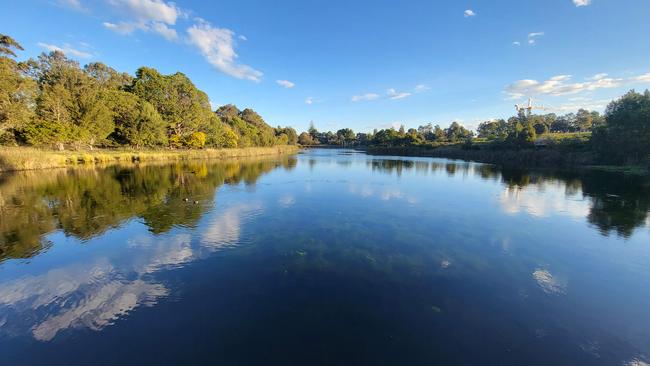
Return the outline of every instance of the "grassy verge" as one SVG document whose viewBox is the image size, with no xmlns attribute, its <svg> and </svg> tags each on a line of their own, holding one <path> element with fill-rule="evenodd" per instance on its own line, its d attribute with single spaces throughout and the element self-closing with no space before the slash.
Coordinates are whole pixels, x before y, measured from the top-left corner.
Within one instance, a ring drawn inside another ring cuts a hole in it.
<svg viewBox="0 0 650 366">
<path fill-rule="evenodd" d="M 67 167 L 81 165 L 91 165 L 153 161 L 182 161 L 198 159 L 221 159 L 270 155 L 291 154 L 299 151 L 299 146 L 276 146 L 272 147 L 257 147 L 226 149 L 180 150 L 125 150 L 119 149 L 113 150 L 103 149 L 88 151 L 60 151 L 23 147 L 0 147 L 0 172 Z"/>
</svg>

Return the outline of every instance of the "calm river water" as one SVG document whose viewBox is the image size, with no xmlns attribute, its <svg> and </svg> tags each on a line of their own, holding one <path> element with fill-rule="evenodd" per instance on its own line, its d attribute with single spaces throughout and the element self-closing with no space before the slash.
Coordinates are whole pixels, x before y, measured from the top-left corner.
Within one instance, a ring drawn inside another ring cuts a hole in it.
<svg viewBox="0 0 650 366">
<path fill-rule="evenodd" d="M 352 150 L 313 149 L 296 156 L 237 161 L 25 172 L 0 176 L 0 365 L 597 365 L 640 366 L 650 363 L 650 183 L 642 178 L 601 172 L 559 173 L 502 170 L 494 166 L 442 159 L 369 156 Z"/>
</svg>

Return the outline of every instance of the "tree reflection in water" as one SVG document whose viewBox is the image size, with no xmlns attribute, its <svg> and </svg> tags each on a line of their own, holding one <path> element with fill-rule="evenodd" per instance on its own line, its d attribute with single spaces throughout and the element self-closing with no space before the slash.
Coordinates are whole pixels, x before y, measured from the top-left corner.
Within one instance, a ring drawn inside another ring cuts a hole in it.
<svg viewBox="0 0 650 366">
<path fill-rule="evenodd" d="M 424 171 L 443 172 L 452 177 L 458 174 L 471 174 L 486 180 L 498 180 L 502 182 L 507 192 L 521 194 L 528 188 L 543 190 L 551 185 L 556 188 L 561 187 L 567 197 L 581 196 L 587 198 L 590 203 L 586 217 L 603 235 L 609 235 L 613 232 L 622 237 L 627 238 L 631 236 L 636 228 L 647 226 L 647 222 L 650 218 L 650 180 L 646 177 L 600 171 L 568 172 L 533 172 L 525 170 L 502 169 L 496 166 L 487 164 L 473 164 L 465 162 L 450 162 L 446 160 L 408 158 L 402 159 L 369 159 L 367 164 L 374 171 L 400 176 L 406 171 L 414 169 L 419 173 Z"/>
<path fill-rule="evenodd" d="M 296 157 L 286 157 L 281 160 L 237 160 L 220 163 L 196 162 L 180 164 L 133 166 L 115 166 L 99 169 L 80 169 L 21 172 L 4 175 L 0 182 L 0 261 L 10 258 L 29 258 L 50 246 L 44 236 L 57 230 L 84 241 L 92 238 L 135 218 L 141 219 L 153 234 L 165 233 L 175 226 L 193 227 L 214 199 L 216 189 L 225 184 L 254 184 L 260 176 L 278 167 L 292 169 L 296 164 Z M 201 204 L 192 204 L 197 200 Z"/>
</svg>

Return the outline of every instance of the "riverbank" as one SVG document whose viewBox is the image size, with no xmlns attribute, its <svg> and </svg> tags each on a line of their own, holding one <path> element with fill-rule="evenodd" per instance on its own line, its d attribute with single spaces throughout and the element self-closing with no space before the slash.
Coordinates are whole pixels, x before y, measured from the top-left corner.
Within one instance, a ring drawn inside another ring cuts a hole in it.
<svg viewBox="0 0 650 366">
<path fill-rule="evenodd" d="M 132 163 L 158 161 L 181 161 L 201 159 L 224 159 L 272 155 L 293 154 L 300 150 L 300 146 L 288 145 L 279 146 L 220 149 L 183 150 L 138 150 L 116 149 L 102 149 L 82 151 L 57 151 L 25 147 L 0 147 L 0 172 L 57 168 L 85 165 L 99 165 L 121 163 Z"/>
<path fill-rule="evenodd" d="M 499 165 L 508 168 L 516 168 L 525 169 L 529 168 L 554 169 L 595 169 L 620 172 L 628 174 L 643 175 L 650 175 L 650 167 L 625 165 L 621 166 L 602 165 L 598 162 L 594 153 L 588 149 L 583 149 L 574 147 L 568 148 L 561 147 L 514 149 L 490 149 L 483 147 L 464 148 L 459 145 L 453 145 L 434 148 L 424 147 L 365 147 L 360 149 L 371 155 L 387 155 L 433 157 L 466 160 Z"/>
</svg>

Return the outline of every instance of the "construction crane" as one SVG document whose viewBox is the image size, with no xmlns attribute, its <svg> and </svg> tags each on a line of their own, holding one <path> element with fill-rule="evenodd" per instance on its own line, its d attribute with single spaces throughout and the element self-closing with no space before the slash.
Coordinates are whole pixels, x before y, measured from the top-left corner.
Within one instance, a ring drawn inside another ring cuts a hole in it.
<svg viewBox="0 0 650 366">
<path fill-rule="evenodd" d="M 516 103 L 515 108 L 518 114 L 519 114 L 525 113 L 527 117 L 531 115 L 533 110 L 535 109 L 540 110 L 545 110 L 547 109 L 543 106 L 535 106 L 533 103 L 533 99 L 529 97 L 527 105 L 521 105 L 517 104 Z"/>
</svg>

